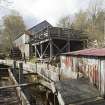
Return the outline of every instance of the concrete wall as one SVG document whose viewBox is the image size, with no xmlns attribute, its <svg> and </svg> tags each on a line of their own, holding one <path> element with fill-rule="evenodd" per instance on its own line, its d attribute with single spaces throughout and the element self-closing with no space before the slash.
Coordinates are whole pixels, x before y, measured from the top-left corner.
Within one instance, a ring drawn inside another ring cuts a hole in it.
<svg viewBox="0 0 105 105">
<path fill-rule="evenodd" d="M 105 95 L 105 60 L 101 58 L 95 57 L 81 57 L 73 56 L 69 56 L 63 55 L 65 56 L 61 56 L 61 76 L 63 77 L 72 78 L 77 78 L 77 75 L 81 76 L 81 74 L 84 76 L 89 78 L 90 82 L 98 88 L 101 94 L 101 95 Z M 64 79 L 66 78 L 62 78 Z"/>
</svg>

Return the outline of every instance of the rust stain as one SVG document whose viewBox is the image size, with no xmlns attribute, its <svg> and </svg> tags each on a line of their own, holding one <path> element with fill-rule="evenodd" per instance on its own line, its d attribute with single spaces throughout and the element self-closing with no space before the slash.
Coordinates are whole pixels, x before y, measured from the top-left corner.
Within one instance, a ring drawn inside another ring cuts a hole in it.
<svg viewBox="0 0 105 105">
<path fill-rule="evenodd" d="M 63 62 L 68 69 L 71 65 L 72 67 L 72 61 L 71 57 L 66 57 L 63 61 Z"/>
</svg>

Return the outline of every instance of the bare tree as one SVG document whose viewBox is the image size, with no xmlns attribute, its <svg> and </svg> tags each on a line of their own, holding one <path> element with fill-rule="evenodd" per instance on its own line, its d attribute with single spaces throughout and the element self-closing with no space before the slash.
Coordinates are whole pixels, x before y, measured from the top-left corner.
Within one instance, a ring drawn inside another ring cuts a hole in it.
<svg viewBox="0 0 105 105">
<path fill-rule="evenodd" d="M 92 18 L 94 21 L 94 18 L 96 18 L 98 13 L 102 11 L 104 2 L 104 0 L 90 0 L 89 6 L 87 10 L 90 18 Z"/>
<path fill-rule="evenodd" d="M 88 22 L 87 16 L 87 12 L 85 12 L 81 10 L 79 12 L 75 14 L 75 18 L 73 22 L 73 25 L 75 29 L 83 30 L 84 31 L 87 27 L 87 20 Z"/>
<path fill-rule="evenodd" d="M 90 41 L 88 42 L 91 42 L 89 46 L 92 47 L 92 46 L 95 47 L 103 47 L 103 44 L 105 44 L 105 12 L 104 8 L 105 4 L 105 0 L 90 0 L 89 6 L 87 10 L 83 11 L 84 10 L 80 10 L 79 12 L 75 14 L 75 16 L 72 20 L 71 22 L 70 16 L 66 16 L 60 19 L 57 25 L 64 28 L 69 28 L 73 27 L 74 29 L 78 29 L 83 31 L 84 32 L 88 34 L 88 37 Z"/>
<path fill-rule="evenodd" d="M 59 21 L 57 25 L 58 26 L 64 28 L 71 28 L 72 22 L 71 18 L 69 17 L 71 16 L 64 16 L 66 17 L 62 17 Z"/>
<path fill-rule="evenodd" d="M 103 8 L 104 0 L 90 0 L 90 2 L 89 6 L 87 10 L 88 14 L 89 22 L 87 22 L 91 25 L 88 25 L 88 33 L 91 35 L 89 36 L 93 38 L 93 42 L 95 40 L 97 40 L 97 44 L 98 42 L 97 47 L 101 47 L 103 45 L 99 42 L 102 42 L 104 31 L 103 33 L 104 27 L 104 17 L 105 11 L 104 13 Z"/>
<path fill-rule="evenodd" d="M 8 47 L 8 50 L 11 46 L 12 48 L 13 42 L 13 41 L 17 36 L 18 35 L 25 31 L 25 25 L 23 20 L 21 16 L 16 12 L 17 13 L 13 13 L 7 16 L 4 16 L 3 19 L 3 24 L 4 28 L 3 33 L 3 37 L 4 41 L 8 42 L 4 45 L 7 47 Z"/>
</svg>

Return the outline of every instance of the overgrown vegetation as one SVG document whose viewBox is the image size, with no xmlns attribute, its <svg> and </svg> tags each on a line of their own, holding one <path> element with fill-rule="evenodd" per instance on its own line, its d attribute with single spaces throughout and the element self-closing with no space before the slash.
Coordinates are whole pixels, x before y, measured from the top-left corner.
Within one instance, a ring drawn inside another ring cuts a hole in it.
<svg viewBox="0 0 105 105">
<path fill-rule="evenodd" d="M 58 26 L 66 28 L 73 28 L 79 30 L 81 30 L 88 35 L 89 39 L 88 47 L 105 47 L 105 13 L 104 4 L 104 0 L 90 0 L 90 2 L 89 7 L 85 10 L 81 10 L 73 16 L 65 16 L 61 18 L 57 24 L 57 26 Z M 10 15 L 5 16 L 2 18 L 3 22 L 2 27 L 0 23 L 0 35 L 1 35 L 0 39 L 3 39 L 1 40 L 0 41 L 1 42 L 0 44 L 1 46 L 0 51 L 5 52 L 7 55 L 10 50 L 10 49 L 13 45 L 13 41 L 17 35 L 18 35 L 24 32 L 25 28 L 26 28 L 22 17 L 21 17 L 19 13 L 12 11 Z M 9 0 L 0 0 L 0 5 L 1 3 L 1 1 L 3 1 L 7 2 Z M 34 62 L 33 59 L 32 62 Z"/>
<path fill-rule="evenodd" d="M 22 34 L 25 30 L 25 26 L 24 22 L 22 18 L 19 14 L 19 13 L 12 11 L 11 14 L 8 15 L 3 17 L 2 19 L 3 21 L 3 26 L 1 31 L 3 32 L 1 32 L 2 44 L 1 42 L 2 46 L 2 51 L 6 53 L 9 53 L 11 48 L 13 47 L 13 42 L 14 40 L 17 36 Z"/>
<path fill-rule="evenodd" d="M 62 17 L 59 21 L 57 25 L 61 27 L 68 28 L 73 28 L 79 30 L 77 29 L 81 30 L 87 34 L 90 40 L 89 41 L 88 47 L 104 47 L 105 35 L 105 11 L 103 7 L 104 7 L 104 0 L 90 0 L 90 3 L 88 8 L 86 9 L 88 10 L 83 11 L 85 10 L 81 10 L 77 13 L 75 15 L 72 20 L 70 16 L 68 16 Z"/>
</svg>

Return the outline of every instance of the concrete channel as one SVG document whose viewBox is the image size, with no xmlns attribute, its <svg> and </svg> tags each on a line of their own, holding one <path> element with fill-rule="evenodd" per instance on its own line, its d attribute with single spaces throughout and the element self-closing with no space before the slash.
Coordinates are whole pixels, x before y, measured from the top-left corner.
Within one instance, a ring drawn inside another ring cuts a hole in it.
<svg viewBox="0 0 105 105">
<path fill-rule="evenodd" d="M 28 102 L 27 98 L 21 89 L 18 85 L 18 83 L 12 73 L 10 69 L 8 69 L 10 68 L 4 65 L 0 65 L 0 105 L 30 105 L 29 100 Z"/>
<path fill-rule="evenodd" d="M 43 79 L 36 74 L 27 74 L 21 75 L 22 79 L 21 77 L 21 84 L 23 84 L 19 86 L 18 79 L 20 78 L 16 76 L 17 75 L 15 71 L 15 76 L 13 70 L 7 66 L 3 65 L 0 65 L 0 105 L 53 105 L 54 101 L 53 103 L 53 98 L 54 96 L 50 89 L 49 89 L 45 86 L 44 86 L 38 82 L 38 83 L 34 81 L 41 80 Z M 58 103 L 57 103 L 54 105 L 58 105 Z M 27 85 L 25 84 L 30 83 Z"/>
<path fill-rule="evenodd" d="M 20 99 L 17 94 L 17 91 L 15 87 L 11 87 L 9 88 L 4 88 L 0 89 L 0 105 L 21 105 Z M 13 83 L 10 78 L 9 75 L 8 71 L 8 67 L 6 66 L 0 65 L 0 87 L 4 87 L 8 86 L 13 85 Z"/>
</svg>

